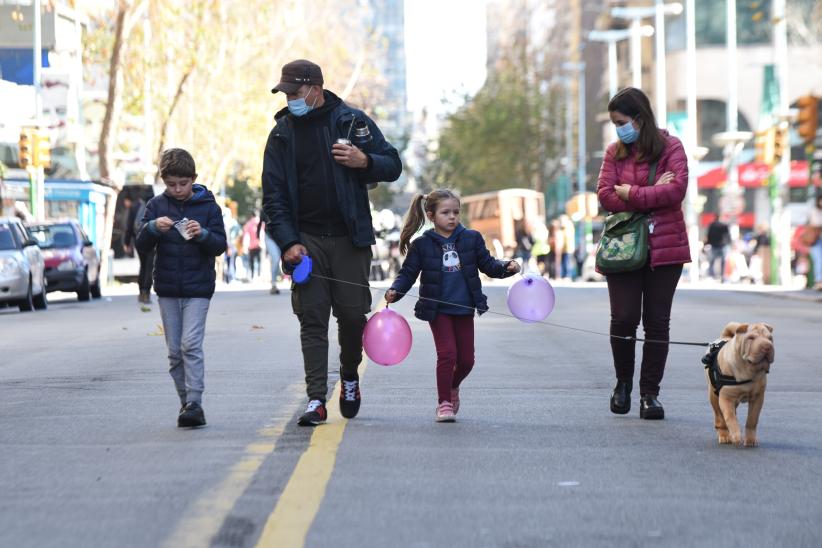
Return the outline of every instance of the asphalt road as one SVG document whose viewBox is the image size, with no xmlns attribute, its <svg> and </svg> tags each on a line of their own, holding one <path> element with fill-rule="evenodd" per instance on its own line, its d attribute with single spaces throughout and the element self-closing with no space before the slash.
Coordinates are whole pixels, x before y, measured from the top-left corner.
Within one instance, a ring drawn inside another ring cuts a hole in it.
<svg viewBox="0 0 822 548">
<path fill-rule="evenodd" d="M 176 429 L 178 402 L 168 375 L 157 307 L 142 313 L 131 295 L 95 302 L 53 301 L 48 311 L 24 314 L 0 308 L 0 546 L 253 546 L 267 538 L 262 531 L 273 514 L 289 516 L 285 528 L 305 520 L 304 545 L 450 547 L 617 546 L 822 546 L 822 371 L 819 366 L 822 305 L 764 295 L 724 291 L 680 290 L 672 313 L 673 339 L 703 341 L 715 339 L 727 321 L 765 321 L 775 326 L 776 354 L 759 428 L 760 448 L 738 449 L 716 444 L 698 347 L 672 347 L 660 398 L 666 409 L 666 421 L 640 421 L 636 398 L 630 416 L 614 416 L 607 410 L 613 375 L 607 338 L 554 327 L 531 325 L 489 314 L 477 319 L 477 366 L 462 389 L 462 404 L 456 424 L 438 424 L 433 421 L 436 399 L 433 343 L 428 326 L 412 318 L 410 298 L 396 306 L 411 322 L 415 344 L 406 362 L 392 368 L 368 364 L 363 375 L 363 407 L 356 420 L 334 422 L 315 431 L 294 426 L 304 404 L 298 333 L 286 293 L 275 297 L 261 291 L 218 292 L 212 303 L 207 329 L 205 410 L 209 425 L 199 430 Z M 608 331 L 607 291 L 600 287 L 559 287 L 551 322 L 598 331 Z M 505 287 L 486 287 L 492 309 L 504 311 Z"/>
</svg>

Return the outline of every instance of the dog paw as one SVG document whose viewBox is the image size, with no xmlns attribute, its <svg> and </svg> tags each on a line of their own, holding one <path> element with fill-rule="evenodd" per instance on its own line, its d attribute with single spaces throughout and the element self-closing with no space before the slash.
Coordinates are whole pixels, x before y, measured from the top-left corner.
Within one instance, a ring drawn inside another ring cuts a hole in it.
<svg viewBox="0 0 822 548">
<path fill-rule="evenodd" d="M 719 433 L 718 436 L 718 443 L 721 444 L 730 444 L 731 442 L 731 436 L 726 433 Z"/>
<path fill-rule="evenodd" d="M 744 443 L 745 447 L 758 447 L 758 441 L 756 437 L 754 436 L 746 436 Z"/>
</svg>

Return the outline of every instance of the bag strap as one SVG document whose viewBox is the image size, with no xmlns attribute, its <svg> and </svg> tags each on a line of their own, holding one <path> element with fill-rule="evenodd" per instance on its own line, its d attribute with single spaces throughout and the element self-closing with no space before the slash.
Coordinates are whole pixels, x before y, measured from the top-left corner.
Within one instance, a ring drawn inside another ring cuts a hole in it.
<svg viewBox="0 0 822 548">
<path fill-rule="evenodd" d="M 656 161 L 650 165 L 650 168 L 648 180 L 648 186 L 652 186 L 654 183 L 654 181 L 657 169 L 658 162 Z"/>
</svg>

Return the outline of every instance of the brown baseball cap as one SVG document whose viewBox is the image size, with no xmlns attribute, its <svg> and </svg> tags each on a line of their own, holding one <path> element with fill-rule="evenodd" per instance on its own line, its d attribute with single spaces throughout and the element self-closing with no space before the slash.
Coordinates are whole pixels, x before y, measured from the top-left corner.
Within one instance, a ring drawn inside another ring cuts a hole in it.
<svg viewBox="0 0 822 548">
<path fill-rule="evenodd" d="M 280 82 L 270 91 L 273 93 L 282 92 L 286 94 L 294 93 L 303 85 L 323 85 L 323 78 L 320 66 L 308 60 L 300 59 L 285 64 L 282 68 Z"/>
</svg>

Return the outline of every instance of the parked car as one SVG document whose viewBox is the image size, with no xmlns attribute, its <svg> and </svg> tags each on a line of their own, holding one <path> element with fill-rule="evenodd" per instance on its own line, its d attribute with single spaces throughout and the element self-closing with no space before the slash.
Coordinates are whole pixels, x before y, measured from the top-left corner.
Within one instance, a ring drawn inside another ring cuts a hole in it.
<svg viewBox="0 0 822 548">
<path fill-rule="evenodd" d="M 43 251 L 45 262 L 48 292 L 57 291 L 76 292 L 79 301 L 87 301 L 91 298 L 100 298 L 101 294 L 99 274 L 100 262 L 99 255 L 95 247 L 76 220 L 68 220 L 54 222 L 31 224 L 29 229 Z"/>
<path fill-rule="evenodd" d="M 30 311 L 34 309 L 46 309 L 48 305 L 47 298 L 47 284 L 45 273 L 44 257 L 34 238 L 17 218 L 0 218 L 0 306 L 17 305 L 21 311 Z"/>
</svg>

